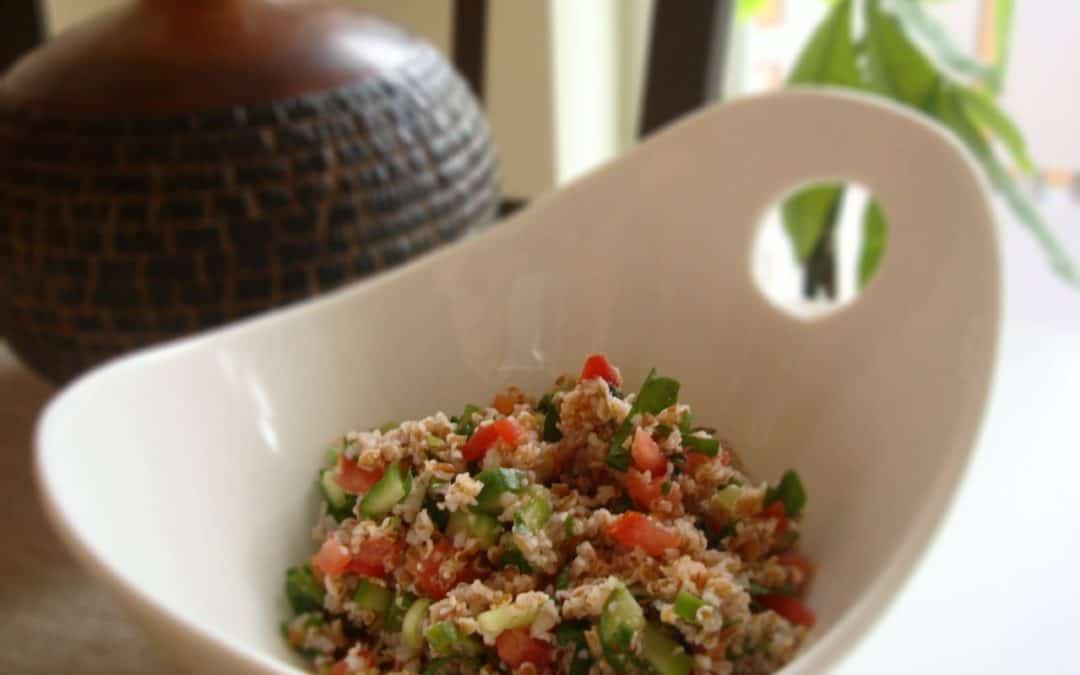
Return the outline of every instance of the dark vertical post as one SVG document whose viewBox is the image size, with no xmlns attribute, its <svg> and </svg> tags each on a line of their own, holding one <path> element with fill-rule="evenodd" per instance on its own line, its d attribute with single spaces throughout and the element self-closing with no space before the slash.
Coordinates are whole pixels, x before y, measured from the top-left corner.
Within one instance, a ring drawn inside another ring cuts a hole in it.
<svg viewBox="0 0 1080 675">
<path fill-rule="evenodd" d="M 647 64 L 644 98 L 639 136 L 645 136 L 715 98 L 721 87 L 731 21 L 734 14 L 734 0 L 679 0 L 675 2 L 656 1 Z"/>
<path fill-rule="evenodd" d="M 44 38 L 44 24 L 42 11 L 37 0 L 1 0 L 0 5 L 0 73 L 2 73 L 23 54 L 38 45 Z"/>
<path fill-rule="evenodd" d="M 478 99 L 483 103 L 485 92 L 487 29 L 489 6 L 488 0 L 454 0 L 453 58 L 455 65 L 469 83 Z"/>
</svg>

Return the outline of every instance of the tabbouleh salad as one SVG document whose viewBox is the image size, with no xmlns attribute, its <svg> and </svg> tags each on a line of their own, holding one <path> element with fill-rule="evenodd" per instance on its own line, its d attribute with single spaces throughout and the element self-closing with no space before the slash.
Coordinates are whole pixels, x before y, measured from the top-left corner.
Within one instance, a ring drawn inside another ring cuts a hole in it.
<svg viewBox="0 0 1080 675">
<path fill-rule="evenodd" d="M 687 675 L 693 673 L 752 675 L 774 672 L 790 660 L 816 618 L 801 600 L 813 575 L 813 564 L 795 550 L 806 495 L 798 475 L 790 470 L 775 484 L 754 484 L 733 452 L 710 429 L 694 426 L 689 406 L 678 401 L 679 382 L 650 373 L 636 394 L 622 395 L 620 373 L 603 355 L 592 355 L 577 378 L 563 376 L 539 401 L 511 386 L 487 407 L 468 406 L 455 418 L 443 414 L 345 435 L 318 478 L 325 504 L 314 534 L 320 546 L 308 564 L 286 571 L 286 593 L 295 615 L 283 627 L 287 642 L 310 659 L 317 673 L 336 675 L 371 673 L 523 673 Z"/>
</svg>

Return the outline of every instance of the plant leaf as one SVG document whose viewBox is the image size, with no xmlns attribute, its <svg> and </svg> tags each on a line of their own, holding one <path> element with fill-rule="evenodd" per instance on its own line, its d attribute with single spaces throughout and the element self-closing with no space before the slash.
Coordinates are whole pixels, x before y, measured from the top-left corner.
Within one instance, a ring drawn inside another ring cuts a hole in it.
<svg viewBox="0 0 1080 675">
<path fill-rule="evenodd" d="M 859 289 L 864 289 L 876 271 L 885 250 L 887 235 L 887 225 L 883 211 L 878 200 L 872 200 L 867 206 L 863 216 L 863 235 L 862 248 L 860 254 L 858 277 Z"/>
<path fill-rule="evenodd" d="M 996 91 L 1000 88 L 1001 70 L 985 63 L 961 50 L 953 41 L 939 22 L 929 15 L 922 3 L 917 0 L 894 0 L 888 5 L 904 29 L 927 47 L 940 63 L 958 75 L 970 78 Z"/>
<path fill-rule="evenodd" d="M 869 88 L 877 93 L 920 109 L 926 110 L 940 76 L 929 60 L 908 37 L 896 18 L 882 11 L 879 0 L 867 0 L 865 4 L 867 36 L 865 40 L 867 60 L 867 74 Z"/>
<path fill-rule="evenodd" d="M 800 54 L 788 79 L 788 84 L 832 84 L 858 88 L 862 82 L 856 62 L 856 56 L 852 31 L 852 0 L 842 0 L 834 5 L 827 16 L 814 32 Z"/>
<path fill-rule="evenodd" d="M 993 39 L 994 43 L 992 47 L 994 59 L 993 67 L 997 74 L 995 83 L 989 87 L 995 95 L 999 93 L 1004 84 L 1004 76 L 1009 56 L 1011 41 L 1012 24 L 1014 13 L 1014 0 L 996 0 L 993 5 L 994 13 Z"/>
<path fill-rule="evenodd" d="M 936 117 L 955 133 L 972 152 L 983 168 L 993 186 L 1003 197 L 1012 212 L 1029 230 L 1041 246 L 1053 269 L 1064 279 L 1076 286 L 1080 286 L 1080 271 L 1061 243 L 1035 207 L 996 157 L 991 147 L 969 115 L 963 103 L 962 96 L 955 85 L 942 81 L 934 98 L 933 111 Z"/>
<path fill-rule="evenodd" d="M 746 20 L 750 18 L 758 12 L 762 10 L 766 3 L 766 0 L 738 0 L 736 12 L 737 18 L 741 20 Z"/>
<path fill-rule="evenodd" d="M 1001 108 L 986 94 L 962 87 L 956 90 L 968 115 L 998 138 L 1009 151 L 1019 168 L 1026 173 L 1032 173 L 1034 169 L 1033 161 L 1028 153 L 1025 141 L 1017 126 Z"/>
<path fill-rule="evenodd" d="M 785 229 L 793 245 L 799 263 L 807 263 L 821 237 L 825 234 L 832 219 L 835 215 L 843 188 L 837 184 L 818 185 L 804 189 L 784 201 L 782 208 L 782 213 Z"/>
</svg>

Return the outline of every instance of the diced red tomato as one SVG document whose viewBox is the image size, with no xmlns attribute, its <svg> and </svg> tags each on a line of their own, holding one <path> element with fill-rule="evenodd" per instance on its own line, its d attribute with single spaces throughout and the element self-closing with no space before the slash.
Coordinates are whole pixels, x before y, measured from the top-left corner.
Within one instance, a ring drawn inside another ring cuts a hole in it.
<svg viewBox="0 0 1080 675">
<path fill-rule="evenodd" d="M 500 659 L 512 668 L 517 668 L 526 663 L 531 663 L 538 667 L 542 667 L 551 664 L 553 657 L 553 649 L 551 644 L 532 637 L 528 628 L 518 628 L 502 632 L 496 640 L 496 649 Z"/>
<path fill-rule="evenodd" d="M 761 512 L 760 516 L 766 518 L 772 518 L 777 520 L 777 524 L 775 530 L 775 534 L 782 535 L 787 532 L 790 526 L 790 520 L 787 518 L 783 503 L 780 501 L 774 501 Z"/>
<path fill-rule="evenodd" d="M 335 663 L 330 671 L 330 675 L 351 675 L 352 672 L 346 660 L 342 659 Z"/>
<path fill-rule="evenodd" d="M 595 354 L 587 357 L 582 370 L 580 380 L 587 380 L 597 378 L 602 378 L 610 384 L 616 387 L 620 387 L 622 383 L 622 379 L 620 373 L 610 362 L 607 357 L 601 354 Z"/>
<path fill-rule="evenodd" d="M 626 475 L 626 486 L 632 500 L 641 508 L 648 510 L 656 500 L 662 496 L 662 487 L 665 480 L 663 476 L 649 480 L 644 474 L 634 469 L 630 469 Z"/>
<path fill-rule="evenodd" d="M 685 455 L 686 471 L 692 475 L 696 473 L 699 468 L 711 462 L 713 458 L 696 452 L 687 452 Z"/>
<path fill-rule="evenodd" d="M 333 578 L 340 576 L 346 569 L 350 562 L 350 554 L 347 548 L 341 544 L 333 537 L 328 537 L 312 560 L 313 568 L 323 575 Z"/>
<path fill-rule="evenodd" d="M 500 413 L 504 415 L 509 415 L 513 413 L 516 401 L 513 397 L 506 393 L 499 393 L 494 398 L 492 406 L 494 408 Z"/>
<path fill-rule="evenodd" d="M 799 585 L 798 590 L 799 593 L 804 593 L 809 585 L 815 574 L 815 566 L 812 561 L 797 553 L 793 552 L 786 552 L 778 556 L 778 560 L 782 565 L 799 569 L 802 575 L 802 581 Z"/>
<path fill-rule="evenodd" d="M 489 450 L 500 440 L 510 446 L 515 446 L 521 441 L 525 434 L 524 430 L 514 418 L 501 418 L 490 424 L 479 427 L 468 440 L 462 450 L 463 457 L 469 462 L 481 460 Z"/>
<path fill-rule="evenodd" d="M 642 472 L 648 471 L 652 473 L 653 477 L 661 477 L 665 475 L 667 470 L 667 460 L 656 442 L 647 431 L 639 427 L 635 432 L 631 447 L 631 454 L 634 465 Z"/>
<path fill-rule="evenodd" d="M 381 537 L 366 541 L 360 548 L 359 552 L 352 557 L 346 569 L 358 575 L 372 578 L 385 579 L 392 570 L 398 565 L 403 549 L 403 543 L 396 538 L 386 537 Z"/>
<path fill-rule="evenodd" d="M 456 556 L 456 550 L 449 540 L 444 539 L 435 544 L 433 550 L 419 563 L 416 582 L 423 594 L 432 599 L 437 600 L 444 599 L 448 592 L 459 584 L 467 581 L 475 576 L 475 570 L 463 560 L 455 561 L 460 563 L 455 574 L 449 578 L 442 575 L 442 567 L 445 562 Z"/>
<path fill-rule="evenodd" d="M 342 455 L 339 461 L 339 472 L 336 477 L 336 481 L 342 489 L 351 494 L 365 494 L 382 478 L 385 468 L 369 469 L 359 467 L 355 460 L 350 459 Z"/>
<path fill-rule="evenodd" d="M 781 595 L 762 595 L 755 598 L 762 606 L 775 612 L 792 623 L 810 628 L 816 623 L 816 615 L 800 600 L 793 597 Z"/>
<path fill-rule="evenodd" d="M 634 511 L 628 511 L 617 518 L 606 530 L 608 535 L 617 542 L 628 547 L 638 547 L 651 556 L 661 556 L 667 549 L 678 548 L 681 542 L 679 537 L 665 528 L 655 523 L 642 513 Z"/>
</svg>

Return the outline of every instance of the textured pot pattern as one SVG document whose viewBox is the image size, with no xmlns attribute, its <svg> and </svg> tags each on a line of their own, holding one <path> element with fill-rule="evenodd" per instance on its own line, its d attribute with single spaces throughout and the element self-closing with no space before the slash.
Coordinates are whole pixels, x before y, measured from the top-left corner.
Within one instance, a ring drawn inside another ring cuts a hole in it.
<svg viewBox="0 0 1080 675">
<path fill-rule="evenodd" d="M 405 64 L 340 88 L 272 103 L 236 106 L 204 112 L 121 117 L 56 114 L 0 107 L 0 255 L 6 279 L 8 338 L 21 358 L 53 380 L 63 380 L 115 354 L 313 295 L 398 263 L 460 236 L 471 226 L 491 219 L 498 199 L 496 162 L 487 124 L 466 85 L 434 49 L 424 46 Z"/>
</svg>

